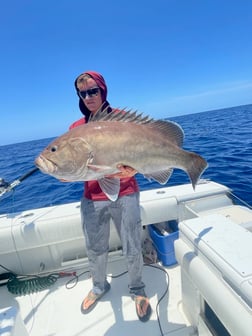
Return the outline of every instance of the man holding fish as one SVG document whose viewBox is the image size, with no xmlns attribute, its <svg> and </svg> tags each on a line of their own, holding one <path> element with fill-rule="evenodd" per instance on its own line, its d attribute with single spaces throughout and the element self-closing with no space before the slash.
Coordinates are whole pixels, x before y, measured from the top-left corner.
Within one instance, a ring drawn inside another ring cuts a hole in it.
<svg viewBox="0 0 252 336">
<path fill-rule="evenodd" d="M 170 121 L 155 120 L 130 112 L 112 109 L 107 100 L 107 87 L 104 79 L 98 72 L 88 71 L 78 76 L 74 83 L 79 99 L 79 107 L 84 117 L 72 124 L 69 131 L 58 138 L 48 145 L 35 161 L 36 165 L 42 172 L 67 181 L 85 181 L 84 195 L 81 201 L 81 215 L 86 244 L 90 270 L 92 277 L 93 287 L 81 305 L 81 311 L 85 314 L 89 313 L 95 306 L 100 298 L 111 288 L 106 279 L 106 271 L 109 243 L 110 218 L 112 218 L 122 242 L 123 252 L 126 258 L 129 278 L 129 290 L 135 302 L 136 310 L 139 320 L 144 322 L 149 320 L 152 310 L 144 289 L 145 285 L 142 281 L 142 272 L 143 262 L 141 244 L 141 224 L 139 200 L 139 190 L 135 176 L 136 172 L 143 174 L 146 178 L 155 180 L 161 184 L 166 184 L 175 168 L 184 170 L 188 175 L 194 189 L 201 175 L 207 166 L 207 162 L 199 155 L 182 149 L 184 135 L 183 131 L 179 125 Z"/>
<path fill-rule="evenodd" d="M 85 314 L 91 311 L 94 307 L 99 299 L 110 289 L 110 285 L 106 279 L 106 269 L 109 245 L 110 216 L 113 218 L 117 231 L 121 239 L 124 253 L 126 257 L 129 277 L 129 290 L 135 301 L 137 315 L 141 321 L 147 321 L 151 314 L 151 309 L 148 298 L 146 297 L 142 280 L 142 272 L 143 262 L 141 244 L 141 231 L 142 229 L 140 216 L 139 197 L 139 189 L 135 178 L 136 170 L 126 166 L 118 166 L 121 172 L 113 174 L 113 178 L 120 178 L 120 186 L 118 198 L 115 202 L 109 199 L 101 189 L 96 180 L 85 182 L 84 195 L 81 202 L 81 214 L 84 233 L 86 240 L 86 245 L 93 285 L 92 289 L 83 301 L 81 305 L 81 311 Z M 89 71 L 79 76 L 75 82 L 75 86 L 79 99 L 79 107 L 85 118 L 82 118 L 70 126 L 72 128 L 88 122 L 90 115 L 94 114 L 101 108 L 113 113 L 113 109 L 109 105 L 107 101 L 107 88 L 103 77 L 99 74 L 93 71 Z"/>
</svg>

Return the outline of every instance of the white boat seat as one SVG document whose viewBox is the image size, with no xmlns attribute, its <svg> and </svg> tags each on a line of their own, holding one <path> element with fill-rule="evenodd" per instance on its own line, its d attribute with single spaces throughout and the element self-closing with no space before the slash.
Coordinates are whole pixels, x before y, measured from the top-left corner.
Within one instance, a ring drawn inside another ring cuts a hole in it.
<svg viewBox="0 0 252 336">
<path fill-rule="evenodd" d="M 222 277 L 245 302 L 252 308 L 252 234 L 242 226 L 232 221 L 231 219 L 219 214 L 213 214 L 204 217 L 188 220 L 181 222 L 179 226 L 180 234 L 180 238 L 187 241 L 194 249 L 199 257 L 203 258 L 206 263 L 211 264 L 211 267 L 217 269 L 219 273 Z"/>
</svg>

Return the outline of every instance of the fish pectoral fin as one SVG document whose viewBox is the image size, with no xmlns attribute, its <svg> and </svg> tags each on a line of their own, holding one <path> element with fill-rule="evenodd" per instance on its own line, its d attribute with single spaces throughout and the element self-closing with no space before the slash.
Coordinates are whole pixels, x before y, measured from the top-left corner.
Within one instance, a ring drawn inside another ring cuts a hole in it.
<svg viewBox="0 0 252 336">
<path fill-rule="evenodd" d="M 173 170 L 171 167 L 170 169 L 162 171 L 154 172 L 146 174 L 143 176 L 149 180 L 154 180 L 161 184 L 166 184 L 168 181 L 173 172 Z"/>
<path fill-rule="evenodd" d="M 120 179 L 116 178 L 103 178 L 99 180 L 98 181 L 99 185 L 101 189 L 105 194 L 111 201 L 115 201 L 117 200 L 120 189 Z"/>
</svg>

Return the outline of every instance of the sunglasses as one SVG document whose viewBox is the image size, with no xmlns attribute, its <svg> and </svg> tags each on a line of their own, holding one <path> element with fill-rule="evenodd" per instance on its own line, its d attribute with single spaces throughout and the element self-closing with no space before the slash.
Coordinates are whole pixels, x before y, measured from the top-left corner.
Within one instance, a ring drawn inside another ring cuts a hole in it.
<svg viewBox="0 0 252 336">
<path fill-rule="evenodd" d="M 78 95 L 82 98 L 85 99 L 88 95 L 88 97 L 92 97 L 97 95 L 100 89 L 99 87 L 95 87 L 90 89 L 89 89 L 85 91 L 78 91 Z"/>
</svg>

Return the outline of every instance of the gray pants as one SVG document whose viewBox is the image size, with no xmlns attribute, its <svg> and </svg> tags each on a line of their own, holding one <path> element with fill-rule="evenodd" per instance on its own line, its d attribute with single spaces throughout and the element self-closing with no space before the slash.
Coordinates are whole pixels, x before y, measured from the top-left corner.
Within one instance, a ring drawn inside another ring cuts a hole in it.
<svg viewBox="0 0 252 336">
<path fill-rule="evenodd" d="M 143 295 L 145 286 L 142 280 L 142 273 L 143 261 L 141 243 L 141 234 L 142 228 L 141 223 L 139 201 L 139 192 L 125 196 L 119 197 L 115 202 L 109 201 L 93 201 L 82 197 L 81 206 L 81 215 L 84 234 L 86 242 L 87 254 L 89 262 L 89 266 L 93 282 L 93 292 L 99 294 L 103 292 L 106 282 L 106 271 L 109 246 L 110 224 L 110 218 L 112 218 L 122 243 L 123 253 L 126 257 L 129 279 L 129 289 L 131 294 L 139 295 Z"/>
</svg>

